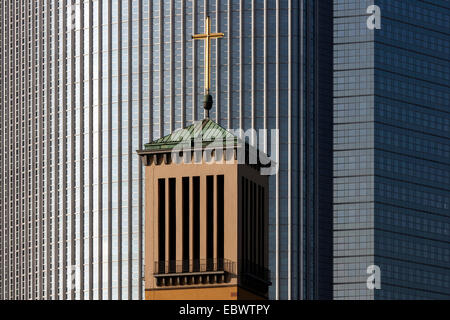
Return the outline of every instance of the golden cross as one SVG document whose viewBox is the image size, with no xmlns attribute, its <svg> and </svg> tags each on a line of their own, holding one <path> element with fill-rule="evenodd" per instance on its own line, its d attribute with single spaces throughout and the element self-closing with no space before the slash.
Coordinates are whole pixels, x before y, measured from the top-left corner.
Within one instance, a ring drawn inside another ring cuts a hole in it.
<svg viewBox="0 0 450 320">
<path fill-rule="evenodd" d="M 205 95 L 209 95 L 210 90 L 211 76 L 211 39 L 217 39 L 225 37 L 223 33 L 211 33 L 211 25 L 210 18 L 209 15 L 206 19 L 205 30 L 205 34 L 192 35 L 192 39 L 197 40 L 205 40 Z"/>
</svg>

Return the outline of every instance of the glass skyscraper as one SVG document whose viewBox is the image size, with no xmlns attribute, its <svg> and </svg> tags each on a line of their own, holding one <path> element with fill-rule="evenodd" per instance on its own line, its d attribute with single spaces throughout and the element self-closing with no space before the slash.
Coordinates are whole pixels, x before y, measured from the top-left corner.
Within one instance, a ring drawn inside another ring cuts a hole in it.
<svg viewBox="0 0 450 320">
<path fill-rule="evenodd" d="M 269 296 L 274 299 L 331 299 L 332 292 L 332 0 L 260 0 L 88 0 L 4 0 L 0 5 L 0 105 L 0 142 L 0 299 L 141 299 L 143 292 L 143 170 L 136 152 L 146 143 L 202 118 L 203 43 L 191 40 L 191 35 L 203 32 L 206 14 L 211 16 L 212 30 L 225 33 L 225 38 L 212 43 L 213 60 L 212 91 L 215 103 L 210 117 L 228 129 L 279 129 L 278 141 L 273 147 L 268 136 L 264 148 L 270 154 L 279 153 L 279 173 L 270 179 L 270 266 L 273 284 Z"/>
<path fill-rule="evenodd" d="M 334 7 L 334 98 L 334 180 L 334 299 L 450 299 L 450 113 L 450 5 L 449 1 L 389 0 L 364 1 L 356 0 L 334 0 Z M 380 267 L 381 290 L 369 290 L 366 283 L 369 276 L 367 269 L 371 264 Z M 367 8 L 374 4 L 380 7 L 381 29 L 369 30 Z"/>
<path fill-rule="evenodd" d="M 0 299 L 142 299 L 142 227 L 143 197 L 142 168 L 135 151 L 146 141 L 150 131 L 149 82 L 150 63 L 149 56 L 149 1 L 99 1 L 7 0 L 0 3 L 1 38 L 0 47 L 1 75 L 0 101 L 1 106 L 0 135 L 1 146 L 0 161 Z"/>
</svg>

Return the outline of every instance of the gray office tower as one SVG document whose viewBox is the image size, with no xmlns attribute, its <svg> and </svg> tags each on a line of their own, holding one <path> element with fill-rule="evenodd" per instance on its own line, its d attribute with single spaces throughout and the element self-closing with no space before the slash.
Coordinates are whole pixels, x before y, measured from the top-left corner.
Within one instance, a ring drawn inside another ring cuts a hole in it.
<svg viewBox="0 0 450 320">
<path fill-rule="evenodd" d="M 450 88 L 450 1 L 394 0 L 361 1 L 357 0 L 334 0 L 334 7 L 334 100 L 334 180 L 334 299 L 450 299 Z"/>
<path fill-rule="evenodd" d="M 225 38 L 212 42 L 212 93 L 215 103 L 210 117 L 228 129 L 279 129 L 279 134 L 273 146 L 270 133 L 263 147 L 272 155 L 279 153 L 279 173 L 270 179 L 270 265 L 273 285 L 270 291 L 271 299 L 332 299 L 332 0 L 260 0 L 163 0 L 2 0 L 0 6 L 0 144 L 0 299 L 143 299 L 143 170 L 136 152 L 146 143 L 203 118 L 202 102 L 204 43 L 190 39 L 192 35 L 204 32 L 205 15 L 211 15 L 212 31 L 225 33 Z M 435 167 L 442 168 L 442 157 L 437 157 Z"/>
</svg>

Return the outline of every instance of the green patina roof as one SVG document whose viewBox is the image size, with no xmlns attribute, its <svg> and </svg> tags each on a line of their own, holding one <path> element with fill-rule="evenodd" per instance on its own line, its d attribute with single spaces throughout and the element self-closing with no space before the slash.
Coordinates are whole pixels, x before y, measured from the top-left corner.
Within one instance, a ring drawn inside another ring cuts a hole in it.
<svg viewBox="0 0 450 320">
<path fill-rule="evenodd" d="M 236 145 L 238 141 L 238 138 L 210 119 L 204 119 L 203 121 L 199 121 L 183 129 L 177 130 L 166 136 L 145 145 L 144 151 L 170 150 L 177 146 L 185 144 L 188 145 L 192 145 L 197 139 L 197 141 L 201 139 L 203 147 L 217 145 L 227 146 L 232 144 Z"/>
</svg>

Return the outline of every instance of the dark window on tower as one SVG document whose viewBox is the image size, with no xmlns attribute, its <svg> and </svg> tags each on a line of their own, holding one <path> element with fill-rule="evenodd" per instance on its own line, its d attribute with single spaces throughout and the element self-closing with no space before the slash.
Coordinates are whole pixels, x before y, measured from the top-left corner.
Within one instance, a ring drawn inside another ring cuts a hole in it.
<svg viewBox="0 0 450 320">
<path fill-rule="evenodd" d="M 220 174 L 217 178 L 217 236 L 217 255 L 219 266 L 219 270 L 223 267 L 224 251 L 224 176 Z"/>
<path fill-rule="evenodd" d="M 260 266 L 265 266 L 265 231 L 266 226 L 265 222 L 266 216 L 265 209 L 266 211 L 265 204 L 265 189 L 264 187 L 260 187 L 260 237 L 259 241 L 260 245 L 260 257 L 259 262 Z"/>
<path fill-rule="evenodd" d="M 165 253 L 165 179 L 159 179 L 158 182 L 158 222 L 159 228 L 158 233 L 159 237 L 158 241 L 159 247 L 159 257 L 158 255 L 159 263 L 160 273 L 164 273 Z"/>
<path fill-rule="evenodd" d="M 251 231 L 252 227 L 251 214 L 251 210 L 253 205 L 251 197 L 251 190 L 252 182 L 248 180 L 246 180 L 246 185 L 247 183 L 246 190 L 247 188 L 246 195 L 247 199 L 246 216 L 246 255 L 245 259 L 247 263 L 251 260 Z"/>
<path fill-rule="evenodd" d="M 176 178 L 170 178 L 169 181 L 169 252 L 170 268 L 170 272 L 175 272 L 176 260 Z"/>
<path fill-rule="evenodd" d="M 255 220 L 255 211 L 256 207 L 254 198 L 255 194 L 255 184 L 254 182 L 250 182 L 250 205 L 251 203 L 249 210 L 249 223 L 250 227 L 249 234 L 250 232 L 249 239 L 249 248 L 250 252 L 249 256 L 249 260 L 253 263 L 255 262 L 255 248 L 256 244 L 254 236 L 255 236 L 255 227 L 256 229 Z"/>
<path fill-rule="evenodd" d="M 207 251 L 208 269 L 212 267 L 212 261 L 214 257 L 214 176 L 207 176 L 207 234 L 207 245 L 206 243 Z"/>
<path fill-rule="evenodd" d="M 264 239 L 265 208 L 265 196 L 263 187 L 254 182 L 242 177 L 241 193 L 242 199 L 242 262 L 243 272 L 258 272 L 259 268 L 264 266 L 264 245 L 265 237 Z"/>
<path fill-rule="evenodd" d="M 247 247 L 248 239 L 248 181 L 246 178 L 242 178 L 242 256 L 244 264 L 244 265 L 248 258 L 248 245 Z"/>
<path fill-rule="evenodd" d="M 194 271 L 198 271 L 200 262 L 199 260 L 200 252 L 200 177 L 193 177 L 193 236 L 193 255 L 192 259 L 194 260 Z"/>
<path fill-rule="evenodd" d="M 182 216 L 182 230 L 183 248 L 182 252 L 183 262 L 183 272 L 189 272 L 189 246 L 190 242 L 189 235 L 189 219 L 190 203 L 189 199 L 190 187 L 189 185 L 190 181 L 189 177 L 183 177 L 182 182 L 182 211 L 183 209 Z"/>
</svg>

